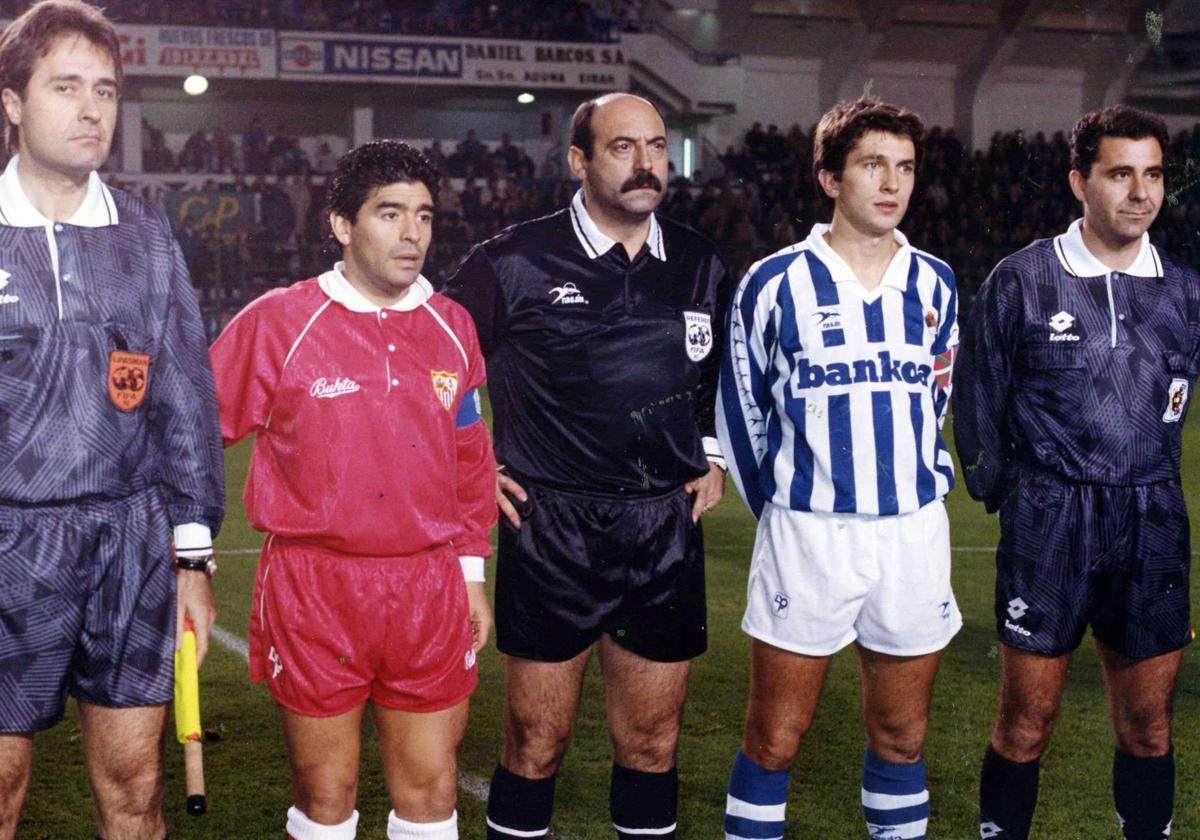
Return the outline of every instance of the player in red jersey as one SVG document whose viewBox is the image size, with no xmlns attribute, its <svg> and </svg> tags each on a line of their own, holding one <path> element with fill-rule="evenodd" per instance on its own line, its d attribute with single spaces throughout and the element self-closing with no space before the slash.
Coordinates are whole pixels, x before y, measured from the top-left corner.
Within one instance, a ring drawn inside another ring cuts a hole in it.
<svg viewBox="0 0 1200 840">
<path fill-rule="evenodd" d="M 467 699 L 477 682 L 475 654 L 487 640 L 492 621 L 483 582 L 483 557 L 490 553 L 488 533 L 496 518 L 494 459 L 477 397 L 485 371 L 471 317 L 459 305 L 435 293 L 420 273 L 429 244 L 439 176 L 424 156 L 402 143 L 385 140 L 364 144 L 341 158 L 328 188 L 332 231 L 344 259 L 323 275 L 261 296 L 234 319 L 212 347 L 225 444 L 257 435 L 243 502 L 252 525 L 268 535 L 260 563 L 250 626 L 251 679 L 264 680 L 281 707 L 292 770 L 294 803 L 286 825 L 293 840 L 338 840 L 355 837 L 360 723 L 369 707 L 383 748 L 390 800 L 388 838 L 456 839 L 456 751 L 467 725 Z"/>
</svg>

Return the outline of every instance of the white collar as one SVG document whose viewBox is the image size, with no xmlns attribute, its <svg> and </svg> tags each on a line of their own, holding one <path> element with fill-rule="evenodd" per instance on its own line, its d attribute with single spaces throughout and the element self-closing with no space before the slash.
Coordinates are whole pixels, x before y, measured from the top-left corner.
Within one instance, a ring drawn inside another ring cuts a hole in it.
<svg viewBox="0 0 1200 840">
<path fill-rule="evenodd" d="M 401 299 L 387 307 L 382 308 L 371 302 L 344 277 L 344 261 L 338 261 L 333 268 L 317 277 L 319 286 L 331 299 L 353 312 L 376 313 L 385 308 L 391 311 L 411 311 L 426 303 L 433 294 L 432 284 L 420 274 Z"/>
<path fill-rule="evenodd" d="M 20 184 L 17 169 L 20 156 L 15 154 L 0 177 L 0 223 L 12 227 L 43 227 L 52 224 L 29 200 Z M 79 208 L 65 223 L 76 226 L 94 228 L 118 224 L 117 208 L 110 192 L 94 170 L 89 176 L 86 194 Z"/>
<path fill-rule="evenodd" d="M 1077 277 L 1094 277 L 1107 275 L 1113 270 L 1106 266 L 1089 251 L 1082 237 L 1082 219 L 1076 219 L 1066 232 L 1054 238 L 1054 247 L 1055 253 L 1063 267 L 1070 275 Z M 1139 252 L 1132 264 L 1120 273 L 1133 276 L 1148 278 L 1159 278 L 1163 276 L 1162 265 L 1155 247 L 1151 244 L 1148 233 L 1143 233 Z"/>
<path fill-rule="evenodd" d="M 835 283 L 852 281 L 861 284 L 856 275 L 843 258 L 829 245 L 824 236 L 831 228 L 830 224 L 819 223 L 814 225 L 806 241 L 809 247 L 829 269 L 831 277 Z M 909 268 L 913 249 L 904 235 L 897 229 L 893 229 L 893 236 L 899 247 L 886 268 L 879 285 L 903 290 L 907 289 Z"/>
<path fill-rule="evenodd" d="M 579 189 L 573 198 L 569 210 L 574 231 L 585 252 L 591 259 L 595 259 L 608 252 L 617 243 L 599 230 L 588 213 L 585 205 L 583 189 Z M 654 213 L 650 217 L 650 227 L 647 240 L 651 254 L 661 261 L 667 261 L 661 228 Z"/>
</svg>

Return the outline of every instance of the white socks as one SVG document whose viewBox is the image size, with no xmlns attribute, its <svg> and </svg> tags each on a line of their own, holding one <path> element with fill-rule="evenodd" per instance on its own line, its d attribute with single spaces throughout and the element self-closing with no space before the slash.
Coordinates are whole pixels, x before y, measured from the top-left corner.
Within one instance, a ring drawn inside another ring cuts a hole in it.
<svg viewBox="0 0 1200 840">
<path fill-rule="evenodd" d="M 314 822 L 293 805 L 287 812 L 287 833 L 292 840 L 354 840 L 359 816 L 355 810 L 349 819 L 337 825 L 325 825 Z M 445 821 L 430 823 L 416 823 L 403 820 L 393 810 L 388 815 L 387 840 L 458 840 L 457 821 L 457 810 Z"/>
<path fill-rule="evenodd" d="M 457 810 L 445 821 L 431 823 L 414 823 L 399 818 L 394 811 L 390 811 L 388 819 L 387 840 L 458 840 L 457 821 Z"/>
<path fill-rule="evenodd" d="M 359 813 L 355 810 L 347 820 L 337 825 L 325 825 L 314 822 L 293 805 L 288 811 L 286 829 L 290 838 L 294 840 L 354 840 L 359 817 Z"/>
</svg>

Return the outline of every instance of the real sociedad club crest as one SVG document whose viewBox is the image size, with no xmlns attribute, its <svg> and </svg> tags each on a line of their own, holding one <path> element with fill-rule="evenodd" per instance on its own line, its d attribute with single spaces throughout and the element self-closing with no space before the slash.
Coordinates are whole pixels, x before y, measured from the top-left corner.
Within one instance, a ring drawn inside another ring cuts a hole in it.
<svg viewBox="0 0 1200 840">
<path fill-rule="evenodd" d="M 434 392 L 447 411 L 451 410 L 458 388 L 459 374 L 445 371 L 430 370 Z"/>
<path fill-rule="evenodd" d="M 689 311 L 684 313 L 685 323 L 685 342 L 687 354 L 690 360 L 694 362 L 699 362 L 708 356 L 713 346 L 713 337 L 711 325 L 711 316 L 706 313 Z"/>
</svg>

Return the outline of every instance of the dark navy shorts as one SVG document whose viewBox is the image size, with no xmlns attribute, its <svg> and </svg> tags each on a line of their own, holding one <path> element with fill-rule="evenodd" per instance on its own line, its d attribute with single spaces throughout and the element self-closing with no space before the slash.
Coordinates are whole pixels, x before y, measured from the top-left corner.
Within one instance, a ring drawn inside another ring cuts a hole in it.
<svg viewBox="0 0 1200 840">
<path fill-rule="evenodd" d="M 1180 649 L 1190 641 L 1189 590 L 1190 541 L 1188 517 L 1180 485 L 1172 482 L 1126 487 L 1068 483 L 1042 474 L 1026 474 L 1000 507 L 1001 536 L 997 554 L 995 613 L 1000 641 L 1014 648 L 1053 655 L 1067 654 L 1079 645 L 1089 622 L 1095 637 L 1106 646 L 1130 658 L 1142 659 Z"/>
<path fill-rule="evenodd" d="M 125 499 L 30 507 L 0 506 L 0 733 L 27 733 L 49 728 L 63 717 L 67 694 L 94 705 L 119 708 L 164 704 L 172 698 L 175 621 L 175 577 L 167 514 L 157 491 L 142 491 Z"/>
<path fill-rule="evenodd" d="M 623 647 L 644 658 L 662 662 L 686 661 L 703 653 L 707 644 L 703 543 L 700 525 L 691 520 L 691 497 L 682 491 L 644 499 L 611 499 L 542 490 L 523 483 L 530 499 L 522 508 L 522 528 L 516 529 L 501 515 L 496 590 L 497 647 L 507 655 L 550 663 L 571 659 L 606 634 Z"/>
</svg>

